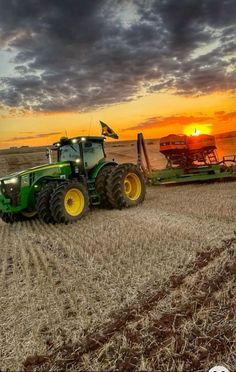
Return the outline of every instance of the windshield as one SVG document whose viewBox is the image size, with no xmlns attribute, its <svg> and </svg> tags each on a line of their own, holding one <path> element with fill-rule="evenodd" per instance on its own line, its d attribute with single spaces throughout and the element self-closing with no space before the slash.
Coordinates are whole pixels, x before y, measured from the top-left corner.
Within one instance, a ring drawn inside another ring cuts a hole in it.
<svg viewBox="0 0 236 372">
<path fill-rule="evenodd" d="M 80 151 L 79 144 L 69 144 L 71 145 L 66 145 L 61 147 L 59 150 L 59 157 L 60 161 L 75 161 L 75 160 L 80 158 Z"/>
</svg>

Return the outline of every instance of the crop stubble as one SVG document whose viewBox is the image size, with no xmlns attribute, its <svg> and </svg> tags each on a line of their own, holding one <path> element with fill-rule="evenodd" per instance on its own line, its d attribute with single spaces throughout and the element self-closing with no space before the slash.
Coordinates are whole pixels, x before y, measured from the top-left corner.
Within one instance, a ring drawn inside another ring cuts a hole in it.
<svg viewBox="0 0 236 372">
<path fill-rule="evenodd" d="M 234 183 L 174 187 L 148 188 L 147 199 L 143 205 L 134 209 L 119 211 L 94 210 L 82 221 L 69 226 L 46 225 L 37 220 L 21 222 L 11 226 L 0 223 L 1 254 L 0 259 L 1 287 L 0 316 L 2 344 L 0 354 L 1 368 L 33 370 L 74 368 L 83 370 L 100 369 L 150 369 L 175 371 L 204 370 L 212 362 L 224 361 L 231 369 L 235 366 L 233 345 L 235 340 L 235 322 L 233 309 L 234 279 L 234 268 L 236 187 Z"/>
</svg>

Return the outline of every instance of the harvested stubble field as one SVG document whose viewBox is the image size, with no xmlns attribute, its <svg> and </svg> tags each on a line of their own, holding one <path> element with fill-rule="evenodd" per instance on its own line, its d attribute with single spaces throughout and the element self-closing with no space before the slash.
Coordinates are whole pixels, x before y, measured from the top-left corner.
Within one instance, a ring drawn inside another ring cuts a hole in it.
<svg viewBox="0 0 236 372">
<path fill-rule="evenodd" d="M 0 259 L 0 312 L 1 336 L 0 369 L 33 371 L 56 370 L 143 370 L 170 371 L 205 371 L 214 365 L 223 363 L 232 371 L 236 366 L 235 298 L 236 250 L 236 183 L 215 183 L 215 184 L 168 187 L 149 187 L 144 205 L 129 210 L 111 211 L 95 209 L 84 219 L 72 225 L 46 225 L 37 220 L 21 222 L 11 226 L 0 223 L 1 254 Z M 35 160 L 24 155 L 26 163 Z M 3 173 L 10 171 L 7 162 Z"/>
</svg>

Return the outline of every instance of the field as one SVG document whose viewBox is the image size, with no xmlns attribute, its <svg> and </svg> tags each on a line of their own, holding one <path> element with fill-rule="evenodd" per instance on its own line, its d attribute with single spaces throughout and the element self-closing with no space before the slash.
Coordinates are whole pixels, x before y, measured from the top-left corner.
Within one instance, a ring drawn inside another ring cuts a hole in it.
<svg viewBox="0 0 236 372">
<path fill-rule="evenodd" d="M 0 177 L 10 172 L 14 172 L 16 170 L 22 170 L 32 166 L 36 166 L 45 163 L 47 163 L 46 152 L 47 147 L 43 147 L 39 148 L 33 148 L 30 153 L 30 148 L 23 149 L 9 150 L 0 150 Z M 105 145 L 107 157 L 109 159 L 115 159 L 118 163 L 125 162 L 136 162 L 137 155 L 136 154 L 136 145 L 135 141 L 126 141 L 124 142 L 117 142 L 115 143 L 109 142 Z M 155 140 L 147 140 L 147 145 L 148 149 L 152 162 L 152 166 L 155 168 L 163 168 L 165 165 L 165 159 L 158 154 L 159 148 L 159 141 L 154 139 Z"/>
<path fill-rule="evenodd" d="M 202 372 L 217 364 L 223 364 L 233 371 L 236 366 L 236 310 L 235 306 L 236 242 L 236 183 L 213 183 L 215 184 L 163 187 L 149 187 L 144 205 L 129 210 L 111 211 L 95 209 L 84 219 L 72 225 L 45 225 L 36 219 L 9 225 L 0 222 L 1 255 L 0 260 L 0 325 L 1 332 L 0 369 L 33 371 L 94 370 L 116 370 L 197 371 Z M 17 169 L 41 163 L 45 157 L 43 151 L 30 154 L 0 154 L 1 175 Z M 107 152 L 121 161 L 131 161 L 135 159 L 135 144 L 129 143 L 122 148 L 122 144 L 108 145 Z M 156 142 L 148 144 L 153 162 L 158 168 L 163 160 L 156 156 Z"/>
</svg>

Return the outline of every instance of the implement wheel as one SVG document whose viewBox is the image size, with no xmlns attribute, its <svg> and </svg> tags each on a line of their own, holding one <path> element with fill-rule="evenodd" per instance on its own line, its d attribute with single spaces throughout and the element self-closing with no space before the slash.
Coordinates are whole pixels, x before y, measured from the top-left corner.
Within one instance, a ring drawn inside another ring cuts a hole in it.
<svg viewBox="0 0 236 372">
<path fill-rule="evenodd" d="M 116 167 L 110 175 L 107 182 L 107 194 L 109 201 L 114 208 L 120 209 L 135 206 L 141 204 L 144 200 L 146 192 L 146 188 L 145 181 L 143 175 L 136 165 L 127 163 L 128 164 L 122 164 Z"/>
<path fill-rule="evenodd" d="M 103 208 L 107 209 L 111 209 L 113 208 L 112 205 L 109 200 L 107 194 L 106 186 L 108 178 L 111 173 L 116 165 L 115 164 L 113 165 L 104 166 L 100 171 L 96 179 L 95 186 L 96 190 L 100 197 L 100 207 Z"/>
<path fill-rule="evenodd" d="M 89 198 L 88 193 L 86 188 L 83 184 L 76 181 L 72 181 L 70 182 L 64 182 L 56 187 L 52 195 L 50 201 L 50 207 L 51 213 L 53 218 L 56 223 L 67 223 L 76 221 L 82 218 L 88 213 L 89 209 Z"/>
<path fill-rule="evenodd" d="M 36 209 L 38 213 L 39 219 L 45 222 L 46 223 L 54 223 L 54 220 L 51 213 L 50 206 L 50 202 L 51 196 L 53 192 L 57 186 L 57 182 L 51 182 L 47 184 L 40 190 L 40 191 L 37 198 Z"/>
</svg>

